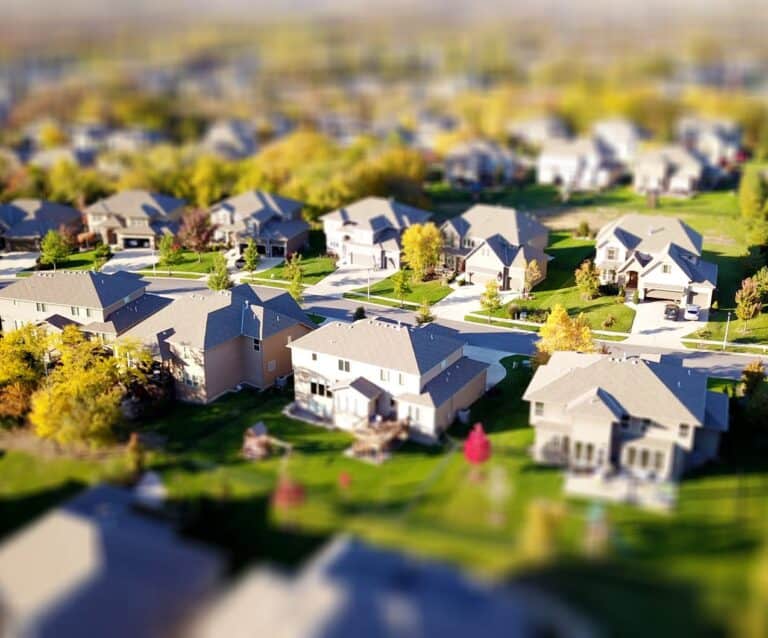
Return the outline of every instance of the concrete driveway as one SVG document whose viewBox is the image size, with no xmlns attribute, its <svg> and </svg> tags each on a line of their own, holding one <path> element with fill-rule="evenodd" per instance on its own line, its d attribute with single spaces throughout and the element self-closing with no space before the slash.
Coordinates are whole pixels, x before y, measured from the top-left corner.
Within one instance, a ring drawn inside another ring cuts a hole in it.
<svg viewBox="0 0 768 638">
<path fill-rule="evenodd" d="M 374 270 L 352 265 L 342 265 L 333 273 L 329 275 L 319 282 L 307 288 L 304 294 L 321 296 L 338 297 L 347 292 L 366 287 L 370 281 L 371 285 L 394 274 L 396 269 Z"/>
<path fill-rule="evenodd" d="M 480 299 L 485 289 L 483 285 L 472 284 L 463 286 L 456 286 L 453 292 L 437 303 L 432 306 L 431 311 L 434 316 L 443 319 L 458 321 L 463 321 L 465 316 L 471 312 L 477 312 L 481 310 Z M 519 296 L 517 293 L 503 292 L 501 294 L 503 303 L 505 304 L 512 299 Z"/>
<path fill-rule="evenodd" d="M 490 366 L 487 372 L 486 390 L 490 389 L 504 379 L 506 375 L 506 369 L 499 361 L 514 353 L 506 352 L 494 349 L 468 345 L 464 346 L 464 354 L 470 358 L 490 364 Z"/>
<path fill-rule="evenodd" d="M 125 271 L 132 272 L 151 269 L 154 263 L 158 261 L 157 253 L 149 249 L 124 249 L 114 253 L 113 257 L 102 267 L 101 271 L 108 274 L 111 274 L 118 271 Z"/>
<path fill-rule="evenodd" d="M 9 252 L 0 254 L 0 278 L 5 277 L 15 277 L 16 273 L 35 267 L 39 252 Z"/>
<path fill-rule="evenodd" d="M 636 313 L 630 336 L 624 343 L 640 345 L 646 345 L 681 348 L 680 339 L 688 335 L 706 324 L 708 311 L 701 311 L 699 321 L 687 321 L 682 318 L 682 310 L 677 321 L 669 320 L 664 318 L 664 307 L 669 302 L 661 301 L 640 302 L 636 307 L 631 304 L 635 309 Z"/>
</svg>

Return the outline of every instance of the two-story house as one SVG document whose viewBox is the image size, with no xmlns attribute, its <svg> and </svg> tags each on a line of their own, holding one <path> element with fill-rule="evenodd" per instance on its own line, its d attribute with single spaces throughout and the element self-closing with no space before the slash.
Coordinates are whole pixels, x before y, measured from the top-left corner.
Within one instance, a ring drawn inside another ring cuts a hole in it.
<svg viewBox="0 0 768 638">
<path fill-rule="evenodd" d="M 571 135 L 567 124 L 560 118 L 553 115 L 537 117 L 514 121 L 509 123 L 507 131 L 513 141 L 523 144 L 528 147 L 538 149 L 549 143 L 568 139 Z"/>
<path fill-rule="evenodd" d="M 707 375 L 658 356 L 626 357 L 568 352 L 555 352 L 547 364 L 538 367 L 523 396 L 530 404 L 530 424 L 535 430 L 534 459 L 541 463 L 601 471 L 612 469 L 638 478 L 662 481 L 679 479 L 683 472 L 717 457 L 721 434 L 728 430 L 728 397 L 724 394 L 707 390 Z"/>
<path fill-rule="evenodd" d="M 228 160 L 237 160 L 249 157 L 257 151 L 256 129 L 252 123 L 244 120 L 232 119 L 222 119 L 214 122 L 206 132 L 201 142 L 202 150 Z"/>
<path fill-rule="evenodd" d="M 597 121 L 593 124 L 592 133 L 594 137 L 606 150 L 613 160 L 625 166 L 632 162 L 637 152 L 639 144 L 645 136 L 643 131 L 634 123 L 624 118 L 610 118 Z"/>
<path fill-rule="evenodd" d="M 707 309 L 711 304 L 717 281 L 717 265 L 701 259 L 702 245 L 702 236 L 676 217 L 628 214 L 611 222 L 602 228 L 597 235 L 595 264 L 600 272 L 601 283 L 606 284 L 614 283 L 629 290 L 637 290 L 640 300 L 659 299 L 673 301 L 680 304 L 695 304 Z"/>
<path fill-rule="evenodd" d="M 397 419 L 409 423 L 411 436 L 419 441 L 433 442 L 450 426 L 459 410 L 466 409 L 485 392 L 488 364 L 466 357 L 462 342 L 437 333 L 430 327 L 415 328 L 386 322 L 373 318 L 350 323 L 332 322 L 290 344 L 295 382 L 295 403 L 297 407 L 336 427 L 349 430 L 382 419 Z"/>
<path fill-rule="evenodd" d="M 490 280 L 498 281 L 501 290 L 523 291 L 525 284 L 525 271 L 530 261 L 536 260 L 541 276 L 533 285 L 546 278 L 548 256 L 543 252 L 548 243 L 548 229 L 531 216 L 509 207 L 476 204 L 463 213 L 444 222 L 440 228 L 444 241 L 443 263 L 445 267 L 453 269 L 457 273 L 466 272 L 471 283 L 484 284 Z"/>
<path fill-rule="evenodd" d="M 39 272 L 30 277 L 19 279 L 0 291 L 0 330 L 13 330 L 27 324 L 42 325 L 51 330 L 58 330 L 69 324 L 74 324 L 83 331 L 105 342 L 111 342 L 145 319 L 169 304 L 170 300 L 164 297 L 145 293 L 148 282 L 137 275 L 122 271 L 111 274 L 88 271 Z"/>
<path fill-rule="evenodd" d="M 543 146 L 537 160 L 537 183 L 544 185 L 555 185 L 572 192 L 600 190 L 612 185 L 622 172 L 602 145 L 592 138 L 579 138 L 574 140 L 563 140 L 551 141 Z"/>
<path fill-rule="evenodd" d="M 125 190 L 97 201 L 89 206 L 85 211 L 89 230 L 100 234 L 104 243 L 122 248 L 155 248 L 159 235 L 177 232 L 186 202 L 174 197 L 141 190 Z"/>
<path fill-rule="evenodd" d="M 677 125 L 677 138 L 682 145 L 703 159 L 706 163 L 708 168 L 718 170 L 738 161 L 741 148 L 741 131 L 738 125 L 733 121 L 724 119 L 711 119 L 696 117 L 685 117 L 680 119 Z"/>
<path fill-rule="evenodd" d="M 327 214 L 322 217 L 327 249 L 338 256 L 341 262 L 377 269 L 382 268 L 400 269 L 401 261 L 401 236 L 403 231 L 412 225 L 426 223 L 430 218 L 432 213 L 389 199 L 378 197 L 367 197 Z"/>
<path fill-rule="evenodd" d="M 82 228 L 82 216 L 79 211 L 71 207 L 57 203 L 38 199 L 17 199 L 7 203 L 0 205 L 0 249 L 11 251 L 39 250 L 41 240 L 49 230 L 59 230 L 64 227 L 74 232 L 79 232 Z"/>
<path fill-rule="evenodd" d="M 162 362 L 174 377 L 177 397 L 185 401 L 206 403 L 243 385 L 261 389 L 272 386 L 278 378 L 291 374 L 291 354 L 287 348 L 292 341 L 309 333 L 315 326 L 288 293 L 279 289 L 241 284 L 227 291 L 196 293 L 177 298 L 165 308 L 127 332 L 127 336 L 138 340 L 148 346 L 156 358 Z"/>
<path fill-rule="evenodd" d="M 636 192 L 643 194 L 653 193 L 688 197 L 696 193 L 702 187 L 704 174 L 704 166 L 701 160 L 681 145 L 670 145 L 661 148 L 642 151 L 638 153 L 632 165 L 633 179 L 633 187 Z"/>
<path fill-rule="evenodd" d="M 259 253 L 268 257 L 282 257 L 300 250 L 308 244 L 309 226 L 301 217 L 303 204 L 298 201 L 254 189 L 226 199 L 214 205 L 210 212 L 212 221 L 216 226 L 216 238 L 242 250 L 249 238 L 253 239 Z"/>
<path fill-rule="evenodd" d="M 451 148 L 444 158 L 444 173 L 446 178 L 452 185 L 460 187 L 473 186 L 490 186 L 510 183 L 520 176 L 522 167 L 512 152 L 496 143 L 486 140 L 478 139 L 461 143 Z"/>
</svg>

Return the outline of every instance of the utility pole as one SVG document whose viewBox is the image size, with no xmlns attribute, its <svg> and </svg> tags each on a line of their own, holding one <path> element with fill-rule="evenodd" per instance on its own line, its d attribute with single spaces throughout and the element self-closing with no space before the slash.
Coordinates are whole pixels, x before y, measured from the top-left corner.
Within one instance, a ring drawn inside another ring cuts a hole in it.
<svg viewBox="0 0 768 638">
<path fill-rule="evenodd" d="M 371 271 L 370 267 L 367 271 L 368 278 L 367 287 L 367 298 L 369 302 L 370 300 L 370 295 L 371 275 Z"/>
<path fill-rule="evenodd" d="M 725 350 L 728 336 L 730 319 L 731 319 L 731 311 L 729 311 L 728 310 L 726 327 L 724 337 L 723 339 L 722 350 Z"/>
</svg>

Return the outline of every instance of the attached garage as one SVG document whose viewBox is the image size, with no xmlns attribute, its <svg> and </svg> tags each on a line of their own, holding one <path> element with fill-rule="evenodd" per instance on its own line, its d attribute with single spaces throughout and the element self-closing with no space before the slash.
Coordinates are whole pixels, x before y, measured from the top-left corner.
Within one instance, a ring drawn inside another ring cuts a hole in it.
<svg viewBox="0 0 768 638">
<path fill-rule="evenodd" d="M 712 290 L 707 288 L 701 289 L 693 289 L 689 290 L 687 303 L 698 305 L 702 308 L 708 308 L 711 306 L 712 294 Z"/>
<path fill-rule="evenodd" d="M 286 252 L 284 245 L 271 245 L 271 257 L 285 257 Z"/>
<path fill-rule="evenodd" d="M 137 238 L 123 237 L 123 248 L 127 249 L 134 248 L 151 248 L 151 242 L 150 238 Z"/>
<path fill-rule="evenodd" d="M 661 300 L 672 301 L 677 303 L 681 303 L 683 299 L 683 291 L 678 289 L 646 288 L 643 297 L 646 300 Z"/>
</svg>

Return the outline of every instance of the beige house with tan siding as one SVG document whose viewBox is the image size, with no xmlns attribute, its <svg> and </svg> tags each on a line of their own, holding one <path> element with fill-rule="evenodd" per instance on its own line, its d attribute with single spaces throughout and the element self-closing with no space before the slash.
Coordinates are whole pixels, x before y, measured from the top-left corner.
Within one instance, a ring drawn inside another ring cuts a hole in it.
<svg viewBox="0 0 768 638">
<path fill-rule="evenodd" d="M 288 375 L 292 372 L 289 344 L 313 330 L 315 326 L 286 291 L 274 288 L 239 285 L 228 291 L 192 294 L 175 300 L 166 308 L 131 330 L 127 335 L 143 341 L 169 369 L 175 380 L 177 397 L 186 401 L 206 403 L 241 385 L 262 389 L 272 386 L 279 377 Z"/>
<path fill-rule="evenodd" d="M 295 384 L 295 405 L 319 419 L 342 429 L 351 430 L 379 420 L 399 420 L 409 423 L 412 439 L 433 443 L 451 425 L 459 411 L 467 408 L 485 392 L 487 364 L 465 356 L 462 342 L 438 334 L 429 327 L 415 328 L 374 319 L 364 319 L 350 324 L 333 322 L 290 344 Z"/>
</svg>

